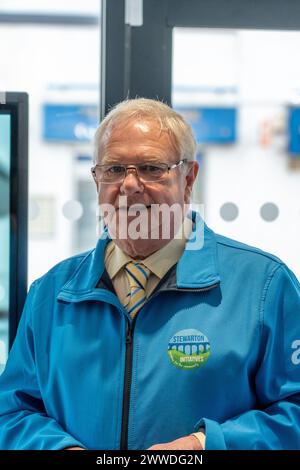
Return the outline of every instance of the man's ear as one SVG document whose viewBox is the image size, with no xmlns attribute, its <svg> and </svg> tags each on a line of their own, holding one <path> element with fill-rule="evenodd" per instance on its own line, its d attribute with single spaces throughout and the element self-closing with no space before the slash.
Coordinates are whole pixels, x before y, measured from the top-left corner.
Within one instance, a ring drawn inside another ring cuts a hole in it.
<svg viewBox="0 0 300 470">
<path fill-rule="evenodd" d="M 190 201 L 193 186 L 197 176 L 199 168 L 199 165 L 197 161 L 190 161 L 187 163 L 188 167 L 186 171 L 185 178 L 186 183 L 185 190 L 185 202 L 187 205 Z"/>
<path fill-rule="evenodd" d="M 97 194 L 99 194 L 100 184 L 100 183 L 93 178 L 94 183 L 95 182 Z"/>
<path fill-rule="evenodd" d="M 188 187 L 192 190 L 193 185 L 196 179 L 199 169 L 199 163 L 196 161 L 191 161 L 187 163 L 188 167 L 185 178 L 186 178 L 187 187 Z"/>
</svg>

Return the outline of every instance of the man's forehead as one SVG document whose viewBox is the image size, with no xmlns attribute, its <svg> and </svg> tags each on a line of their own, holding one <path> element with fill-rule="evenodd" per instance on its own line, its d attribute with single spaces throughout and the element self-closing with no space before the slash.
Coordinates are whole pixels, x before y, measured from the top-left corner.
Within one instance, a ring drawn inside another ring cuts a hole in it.
<svg viewBox="0 0 300 470">
<path fill-rule="evenodd" d="M 172 136 L 168 131 L 162 129 L 158 122 L 154 120 L 145 119 L 131 120 L 130 122 L 117 124 L 112 127 L 107 129 L 99 143 L 99 148 L 100 152 L 105 151 L 112 147 L 135 144 L 137 146 L 144 146 L 162 147 L 174 150 L 174 144 Z"/>
<path fill-rule="evenodd" d="M 132 123 L 132 127 L 136 130 L 141 132 L 142 133 L 147 133 L 151 131 L 152 130 L 160 130 L 157 123 L 152 121 L 152 122 L 147 121 L 143 120 L 145 121 L 136 121 Z"/>
<path fill-rule="evenodd" d="M 162 161 L 170 157 L 170 154 L 178 155 L 178 150 L 172 132 L 166 129 L 163 129 L 161 123 L 156 119 L 152 119 L 148 118 L 129 119 L 128 121 L 116 122 L 107 128 L 99 143 L 98 157 L 104 162 L 107 158 L 111 158 L 111 152 L 114 156 L 127 151 L 128 147 L 132 153 L 132 158 L 136 152 L 140 157 L 143 154 L 151 155 L 158 158 Z"/>
<path fill-rule="evenodd" d="M 129 135 L 128 133 L 134 137 L 146 137 L 150 134 L 154 134 L 158 136 L 165 132 L 160 124 L 156 120 L 152 119 L 141 118 L 139 119 L 133 119 L 126 121 L 117 122 L 109 128 L 107 130 L 107 140 L 108 140 L 120 137 L 125 137 Z"/>
</svg>

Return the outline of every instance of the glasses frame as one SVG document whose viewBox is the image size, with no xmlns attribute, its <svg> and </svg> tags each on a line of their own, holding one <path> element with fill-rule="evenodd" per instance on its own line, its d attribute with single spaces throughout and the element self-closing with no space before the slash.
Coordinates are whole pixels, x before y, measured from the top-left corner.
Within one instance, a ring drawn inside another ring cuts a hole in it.
<svg viewBox="0 0 300 470">
<path fill-rule="evenodd" d="M 165 174 L 161 177 L 152 181 L 146 181 L 139 177 L 138 168 L 140 166 L 150 164 L 156 165 L 152 162 L 144 162 L 140 163 L 118 164 L 119 163 L 113 164 L 97 164 L 91 167 L 91 172 L 95 181 L 104 184 L 120 184 L 124 181 L 127 176 L 127 170 L 135 170 L 136 177 L 144 183 L 151 183 L 156 182 L 163 178 Z M 125 173 L 123 179 L 115 182 L 111 181 L 99 181 L 96 177 L 96 167 L 105 167 L 107 166 L 120 166 L 125 169 Z M 179 166 L 188 162 L 188 159 L 182 159 L 177 162 L 173 164 L 169 164 L 161 162 L 157 162 L 157 165 L 161 165 L 165 167 L 168 174 L 169 174 L 170 170 L 177 168 Z"/>
</svg>

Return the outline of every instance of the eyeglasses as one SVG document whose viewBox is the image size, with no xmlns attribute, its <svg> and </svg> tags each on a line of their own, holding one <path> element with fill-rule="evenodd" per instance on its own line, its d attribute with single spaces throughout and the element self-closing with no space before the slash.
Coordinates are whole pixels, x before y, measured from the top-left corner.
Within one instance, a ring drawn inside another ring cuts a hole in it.
<svg viewBox="0 0 300 470">
<path fill-rule="evenodd" d="M 143 163 L 123 165 L 124 164 L 97 164 L 93 167 L 91 169 L 92 174 L 96 182 L 107 183 L 121 183 L 127 175 L 127 170 L 134 170 L 139 179 L 144 182 L 156 182 L 164 178 L 169 172 L 171 170 L 187 162 L 187 159 L 183 159 L 169 166 L 167 163 Z"/>
</svg>

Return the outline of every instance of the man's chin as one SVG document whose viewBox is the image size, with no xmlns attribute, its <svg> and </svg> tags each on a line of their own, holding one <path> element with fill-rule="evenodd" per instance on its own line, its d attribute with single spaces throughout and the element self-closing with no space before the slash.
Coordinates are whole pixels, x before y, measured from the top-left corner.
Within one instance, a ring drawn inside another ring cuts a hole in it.
<svg viewBox="0 0 300 470">
<path fill-rule="evenodd" d="M 154 240 L 148 239 L 142 239 L 132 240 L 128 239 L 126 240 L 118 239 L 113 240 L 117 246 L 124 252 L 129 256 L 134 259 L 143 259 L 149 256 L 153 253 L 157 251 L 167 244 L 171 240 L 153 239 Z"/>
</svg>

